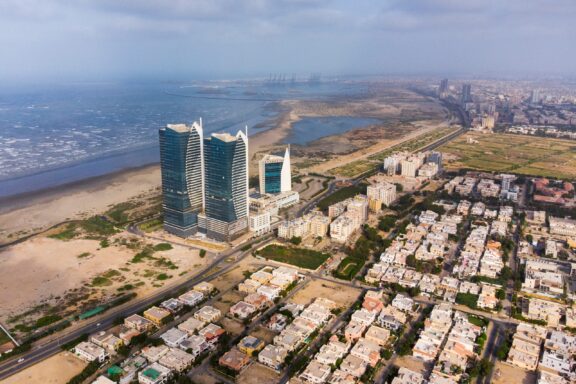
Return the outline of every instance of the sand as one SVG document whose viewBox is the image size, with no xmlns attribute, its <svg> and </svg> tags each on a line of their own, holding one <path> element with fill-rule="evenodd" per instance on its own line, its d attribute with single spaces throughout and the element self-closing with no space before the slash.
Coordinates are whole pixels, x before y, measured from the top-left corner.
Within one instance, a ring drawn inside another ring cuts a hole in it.
<svg viewBox="0 0 576 384">
<path fill-rule="evenodd" d="M 20 199 L 15 201 L 7 201 L 0 205 L 0 244 L 12 240 L 9 235 L 23 231 L 36 232 L 67 220 L 84 218 L 105 211 L 112 205 L 127 201 L 140 195 L 153 193 L 160 184 L 160 170 L 158 166 L 150 166 L 113 175 L 108 178 L 100 178 L 82 183 L 78 183 L 73 186 L 60 188 L 31 196 L 24 196 Z"/>
<path fill-rule="evenodd" d="M 536 384 L 537 378 L 535 372 L 531 372 L 518 367 L 514 367 L 503 362 L 497 361 L 495 365 L 493 374 L 492 379 L 492 383 L 497 384 Z"/>
<path fill-rule="evenodd" d="M 164 270 L 150 265 L 153 261 L 131 264 L 127 264 L 133 257 L 136 251 L 120 246 L 101 248 L 97 240 L 77 239 L 65 241 L 43 237 L 37 237 L 19 244 L 0 250 L 0 269 L 3 273 L 0 283 L 0 295 L 2 302 L 0 309 L 0 320 L 44 302 L 54 304 L 69 291 L 91 283 L 94 277 L 99 276 L 110 270 L 115 270 L 121 274 L 111 280 L 112 285 L 90 289 L 94 297 L 104 297 L 110 293 L 116 293 L 118 287 L 128 283 L 134 284 L 141 280 L 146 283 L 134 291 L 142 295 L 149 293 L 154 289 L 154 285 L 167 284 L 170 280 L 159 281 L 147 271 L 159 272 Z M 174 245 L 172 250 L 155 253 L 154 257 L 165 257 L 177 265 L 177 269 L 164 271 L 174 278 L 185 272 L 191 272 L 206 264 L 209 258 L 200 258 L 198 250 L 191 250 L 185 247 Z M 78 257 L 88 252 L 90 256 Z"/>
<path fill-rule="evenodd" d="M 26 369 L 2 381 L 2 384 L 42 383 L 43 384 L 65 384 L 73 377 L 82 371 L 87 364 L 68 352 L 61 352 Z"/>
</svg>

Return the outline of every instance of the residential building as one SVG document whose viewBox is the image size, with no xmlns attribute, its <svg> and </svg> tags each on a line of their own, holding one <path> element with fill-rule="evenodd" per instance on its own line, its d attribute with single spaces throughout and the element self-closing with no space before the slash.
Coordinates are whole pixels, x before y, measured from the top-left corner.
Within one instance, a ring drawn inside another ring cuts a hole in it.
<svg viewBox="0 0 576 384">
<path fill-rule="evenodd" d="M 219 361 L 219 365 L 225 367 L 234 371 L 239 372 L 251 362 L 249 356 L 235 348 L 233 348 L 220 357 Z"/>
<path fill-rule="evenodd" d="M 315 360 L 311 361 L 303 372 L 299 375 L 300 379 L 304 380 L 313 384 L 321 384 L 326 383 L 331 371 L 330 365 L 323 364 Z"/>
<path fill-rule="evenodd" d="M 151 321 L 158 326 L 163 324 L 169 317 L 170 319 L 171 314 L 168 310 L 154 306 L 143 312 L 143 314 L 145 318 Z"/>
<path fill-rule="evenodd" d="M 138 382 L 141 384 L 163 384 L 167 383 L 170 378 L 172 373 L 170 369 L 158 363 L 154 363 L 138 373 Z"/>
<path fill-rule="evenodd" d="M 80 358 L 88 362 L 97 361 L 101 363 L 109 356 L 105 349 L 91 342 L 84 341 L 77 344 L 74 349 L 74 353 Z"/>
<path fill-rule="evenodd" d="M 160 358 L 159 363 L 163 366 L 168 368 L 174 371 L 181 372 L 185 371 L 191 365 L 194 360 L 194 356 L 180 349 L 175 348 L 171 348 L 164 356 Z"/>
<path fill-rule="evenodd" d="M 265 346 L 265 342 L 262 340 L 256 337 L 248 335 L 241 339 L 237 346 L 239 350 L 249 356 L 253 356 L 253 354 L 257 353 L 262 350 Z"/>
<path fill-rule="evenodd" d="M 153 322 L 137 314 L 134 314 L 124 319 L 124 324 L 126 327 L 134 329 L 140 332 L 144 332 L 148 331 L 153 328 L 154 324 Z"/>
<path fill-rule="evenodd" d="M 171 328 L 163 333 L 160 337 L 168 347 L 174 348 L 179 347 L 182 342 L 188 337 L 188 333 L 177 328 Z"/>
<path fill-rule="evenodd" d="M 263 364 L 267 366 L 276 370 L 280 369 L 284 362 L 288 353 L 287 349 L 271 344 L 267 344 L 264 348 L 258 355 L 258 361 Z"/>
<path fill-rule="evenodd" d="M 206 323 L 214 322 L 221 318 L 222 314 L 220 310 L 211 306 L 203 306 L 203 307 L 198 310 L 198 311 L 194 313 L 194 318 L 195 318 Z"/>
</svg>

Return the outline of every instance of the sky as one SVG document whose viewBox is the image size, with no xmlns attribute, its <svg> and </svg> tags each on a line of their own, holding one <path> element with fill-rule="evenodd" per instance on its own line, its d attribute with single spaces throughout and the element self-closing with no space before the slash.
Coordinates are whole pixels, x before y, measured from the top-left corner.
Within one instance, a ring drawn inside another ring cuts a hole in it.
<svg viewBox="0 0 576 384">
<path fill-rule="evenodd" d="M 576 68 L 576 0 L 211 0 L 0 0 L 0 80 L 93 80 L 146 78 L 168 80 L 237 77 L 267 77 L 269 73 L 306 74 L 317 71 L 327 75 L 373 74 L 496 75 L 500 74 L 575 75 Z"/>
</svg>

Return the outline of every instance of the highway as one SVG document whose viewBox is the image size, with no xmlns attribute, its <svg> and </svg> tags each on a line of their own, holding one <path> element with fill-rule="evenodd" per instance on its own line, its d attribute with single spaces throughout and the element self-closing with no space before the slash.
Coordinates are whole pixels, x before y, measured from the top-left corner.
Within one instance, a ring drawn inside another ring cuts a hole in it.
<svg viewBox="0 0 576 384">
<path fill-rule="evenodd" d="M 229 271 L 241 262 L 244 258 L 250 254 L 251 250 L 243 251 L 231 250 L 220 255 L 211 263 L 190 279 L 157 291 L 152 295 L 142 299 L 129 302 L 122 306 L 111 309 L 101 316 L 92 319 L 81 326 L 66 331 L 55 339 L 41 344 L 42 340 L 38 341 L 29 352 L 19 355 L 0 364 L 0 381 L 61 351 L 61 345 L 65 344 L 78 338 L 83 335 L 92 333 L 112 327 L 116 319 L 128 316 L 142 311 L 161 300 L 174 296 L 184 289 L 190 288 L 199 282 L 213 279 Z M 235 257 L 234 261 L 227 264 L 217 271 L 208 273 L 221 263 L 226 263 L 226 258 Z M 24 358 L 24 362 L 18 363 L 19 358 Z M 266 245 L 270 238 L 261 243 Z"/>
</svg>

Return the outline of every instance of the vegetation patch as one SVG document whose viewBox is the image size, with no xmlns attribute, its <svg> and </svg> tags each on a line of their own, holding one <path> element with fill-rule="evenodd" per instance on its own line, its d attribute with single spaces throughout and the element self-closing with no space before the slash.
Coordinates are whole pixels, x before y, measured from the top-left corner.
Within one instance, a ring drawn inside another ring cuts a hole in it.
<svg viewBox="0 0 576 384">
<path fill-rule="evenodd" d="M 288 247 L 275 244 L 271 244 L 256 252 L 257 255 L 267 259 L 289 264 L 302 268 L 314 270 L 323 264 L 330 256 L 329 254 L 307 249 L 295 247 Z"/>
<path fill-rule="evenodd" d="M 367 184 L 358 184 L 360 185 L 355 185 L 341 188 L 335 192 L 321 200 L 317 205 L 320 210 L 326 211 L 329 206 L 344 200 L 348 198 L 353 197 L 359 194 L 365 194 L 366 190 Z"/>
</svg>

